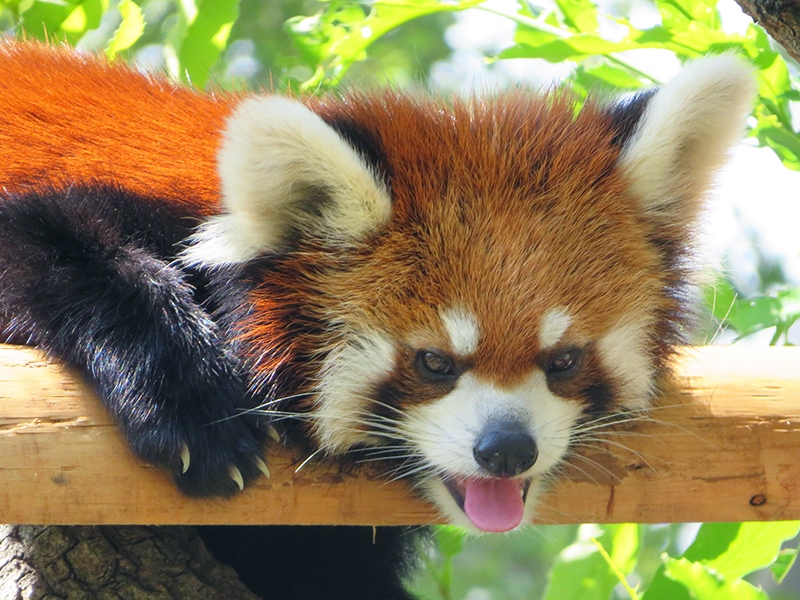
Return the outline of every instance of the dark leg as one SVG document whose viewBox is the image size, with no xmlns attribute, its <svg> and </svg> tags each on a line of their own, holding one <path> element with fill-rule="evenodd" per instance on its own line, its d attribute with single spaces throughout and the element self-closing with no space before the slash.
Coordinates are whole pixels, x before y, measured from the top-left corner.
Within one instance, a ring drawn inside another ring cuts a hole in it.
<svg viewBox="0 0 800 600">
<path fill-rule="evenodd" d="M 262 439 L 252 421 L 236 416 L 247 395 L 231 346 L 210 316 L 196 303 L 184 273 L 170 264 L 170 254 L 190 222 L 148 201 L 108 189 L 70 190 L 0 199 L 0 312 L 11 336 L 25 336 L 57 358 L 79 368 L 92 383 L 121 426 L 137 455 L 169 471 L 182 491 L 191 495 L 225 495 L 238 491 L 238 482 L 258 477 L 261 461 Z"/>
<path fill-rule="evenodd" d="M 396 527 L 380 527 L 375 530 L 371 527 L 315 526 L 207 526 L 198 528 L 201 537 L 209 550 L 218 560 L 233 567 L 243 581 L 252 591 L 266 600 L 361 600 L 410 600 L 414 597 L 403 587 L 403 580 L 416 567 L 420 537 L 426 530 Z"/>
</svg>

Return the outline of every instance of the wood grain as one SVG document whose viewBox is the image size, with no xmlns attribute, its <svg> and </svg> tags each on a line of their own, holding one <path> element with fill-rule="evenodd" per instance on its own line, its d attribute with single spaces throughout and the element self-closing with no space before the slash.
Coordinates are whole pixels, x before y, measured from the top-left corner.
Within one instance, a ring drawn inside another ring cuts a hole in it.
<svg viewBox="0 0 800 600">
<path fill-rule="evenodd" d="M 619 428 L 604 444 L 593 444 L 570 462 L 562 480 L 543 496 L 538 518 L 540 523 L 729 521 L 800 519 L 800 348 L 708 347 L 689 351 L 679 360 L 677 384 L 684 390 L 662 398 L 649 417 Z M 301 459 L 278 447 L 269 453 L 271 474 L 232 500 L 192 500 L 182 497 L 164 474 L 134 457 L 91 391 L 75 376 L 28 347 L 0 346 L 0 522 L 48 524 L 178 524 L 216 523 L 263 524 L 417 524 L 437 522 L 436 513 L 403 483 L 386 483 L 374 477 L 345 475 L 306 467 L 295 473 Z"/>
</svg>

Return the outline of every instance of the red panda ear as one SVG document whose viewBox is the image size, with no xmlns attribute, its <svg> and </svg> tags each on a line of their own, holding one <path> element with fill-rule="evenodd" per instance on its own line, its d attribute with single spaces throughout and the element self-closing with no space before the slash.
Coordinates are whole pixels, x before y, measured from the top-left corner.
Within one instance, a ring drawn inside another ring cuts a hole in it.
<svg viewBox="0 0 800 600">
<path fill-rule="evenodd" d="M 695 219 L 700 209 L 701 201 L 711 182 L 714 173 L 723 163 L 731 146 L 740 138 L 756 92 L 753 69 L 731 55 L 717 55 L 690 63 L 679 75 L 649 96 L 642 96 L 631 104 L 631 110 L 642 115 L 634 129 L 624 141 L 618 164 L 628 182 L 633 195 L 639 202 L 646 219 L 658 228 L 682 230 Z"/>
<path fill-rule="evenodd" d="M 183 257 L 186 263 L 213 266 L 243 263 L 267 253 L 284 251 L 294 238 L 305 236 L 324 238 L 327 243 L 348 244 L 358 241 L 385 223 L 390 216 L 391 202 L 386 186 L 354 149 L 317 115 L 299 102 L 276 96 L 249 98 L 242 102 L 228 119 L 218 157 L 218 166 L 221 182 L 223 211 L 199 227 Z"/>
</svg>

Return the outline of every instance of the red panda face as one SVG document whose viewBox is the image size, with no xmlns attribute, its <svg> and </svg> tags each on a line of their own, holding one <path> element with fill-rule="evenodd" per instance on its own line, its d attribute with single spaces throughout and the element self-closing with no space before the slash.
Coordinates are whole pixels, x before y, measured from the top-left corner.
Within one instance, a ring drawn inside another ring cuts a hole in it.
<svg viewBox="0 0 800 600">
<path fill-rule="evenodd" d="M 453 109 L 456 114 L 421 108 L 402 98 L 369 113 L 371 131 L 378 131 L 393 194 L 393 218 L 361 248 L 351 267 L 325 282 L 325 321 L 336 322 L 343 332 L 341 345 L 328 355 L 318 381 L 316 433 L 321 445 L 338 454 L 361 444 L 380 446 L 375 456 L 403 458 L 396 475 L 413 472 L 424 491 L 456 522 L 470 521 L 481 530 L 500 531 L 518 526 L 541 478 L 563 459 L 577 423 L 592 416 L 646 405 L 654 386 L 654 351 L 650 341 L 660 308 L 668 304 L 661 291 L 665 284 L 657 251 L 647 243 L 647 232 L 614 166 L 619 153 L 608 118 L 589 107 L 575 119 L 567 102 L 546 105 L 542 98 L 520 95 Z M 417 157 L 417 148 L 431 148 L 431 154 Z M 399 114 L 404 130 L 393 128 Z"/>
<path fill-rule="evenodd" d="M 185 260 L 210 265 L 244 262 L 268 252 L 284 253 L 308 243 L 327 254 L 327 266 L 314 264 L 314 252 L 308 252 L 301 300 L 324 331 L 307 341 L 306 354 L 320 359 L 310 380 L 312 437 L 326 454 L 391 460 L 390 477 L 407 477 L 453 521 L 488 531 L 509 531 L 530 518 L 540 486 L 557 468 L 577 436 L 615 413 L 646 408 L 665 373 L 671 345 L 680 338 L 691 226 L 712 173 L 741 129 L 753 87 L 746 69 L 725 55 L 699 63 L 652 96 L 643 96 L 622 109 L 586 105 L 578 114 L 567 100 L 516 92 L 495 99 L 449 102 L 383 94 L 312 103 L 311 110 L 283 99 L 245 100 L 229 121 L 219 163 L 226 210 L 199 229 Z"/>
</svg>

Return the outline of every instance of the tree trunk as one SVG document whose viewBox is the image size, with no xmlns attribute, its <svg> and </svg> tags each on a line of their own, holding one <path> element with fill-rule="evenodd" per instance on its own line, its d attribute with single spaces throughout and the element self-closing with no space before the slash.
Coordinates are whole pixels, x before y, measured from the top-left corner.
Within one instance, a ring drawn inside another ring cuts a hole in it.
<svg viewBox="0 0 800 600">
<path fill-rule="evenodd" d="M 100 526 L 22 526 L 0 525 L 0 597 L 4 600 L 103 600 L 107 599 L 154 600 L 258 600 L 239 580 L 234 571 L 213 559 L 192 527 Z"/>
<path fill-rule="evenodd" d="M 791 57 L 800 62 L 800 0 L 736 0 L 744 12 L 752 17 L 754 21 L 763 27 L 773 39 L 783 46 Z"/>
</svg>

